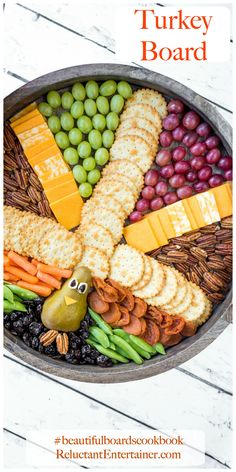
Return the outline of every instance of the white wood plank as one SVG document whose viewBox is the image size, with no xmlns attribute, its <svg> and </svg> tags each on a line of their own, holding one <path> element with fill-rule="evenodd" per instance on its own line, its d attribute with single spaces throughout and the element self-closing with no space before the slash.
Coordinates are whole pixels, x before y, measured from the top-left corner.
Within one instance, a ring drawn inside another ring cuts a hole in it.
<svg viewBox="0 0 236 472">
<path fill-rule="evenodd" d="M 34 1 L 36 2 L 23 1 L 21 4 L 44 15 L 49 18 L 69 28 L 86 36 L 86 37 L 98 42 L 102 45 L 115 50 L 114 42 L 115 20 L 115 4 L 106 5 L 106 13 L 105 15 L 101 5 L 87 3 L 81 4 L 78 11 L 75 3 L 60 2 L 56 9 L 51 3 Z M 190 87 L 198 93 L 230 109 L 232 108 L 232 66 L 231 62 L 219 63 L 203 63 L 195 64 L 181 63 L 171 64 L 159 62 L 158 71 Z M 28 12 L 31 16 L 31 22 L 36 17 L 25 10 L 23 12 L 18 10 L 15 22 L 15 27 L 12 35 L 13 43 L 16 36 L 19 41 L 18 26 L 22 16 L 26 19 Z M 99 62 L 98 53 L 98 48 L 104 52 L 101 55 L 105 62 L 109 56 L 113 56 L 112 61 L 116 61 L 115 57 L 106 50 L 93 44 L 94 50 L 91 62 Z M 35 33 L 34 38 L 40 40 L 40 35 L 42 22 L 46 20 L 39 18 L 35 24 Z M 53 37 L 60 42 L 62 36 L 66 36 L 66 29 L 58 28 L 57 35 Z M 91 43 L 83 39 L 83 47 L 87 55 L 87 47 L 88 49 L 88 56 Z M 70 42 L 71 46 L 76 41 L 73 37 L 77 37 L 71 33 Z M 146 67 L 151 70 L 153 66 L 145 62 Z M 15 66 L 21 68 L 21 64 L 16 62 Z M 63 60 L 63 53 L 60 56 L 61 63 Z M 72 14 L 77 10 L 79 14 Z M 83 62 L 80 56 L 79 63 Z M 22 6 L 17 8 L 23 10 Z M 145 65 L 141 61 L 140 65 Z M 78 63 L 77 59 L 74 63 Z"/>
<path fill-rule="evenodd" d="M 24 85 L 24 82 L 6 73 L 4 75 L 4 96 L 6 96 L 13 92 L 14 91 Z"/>
</svg>

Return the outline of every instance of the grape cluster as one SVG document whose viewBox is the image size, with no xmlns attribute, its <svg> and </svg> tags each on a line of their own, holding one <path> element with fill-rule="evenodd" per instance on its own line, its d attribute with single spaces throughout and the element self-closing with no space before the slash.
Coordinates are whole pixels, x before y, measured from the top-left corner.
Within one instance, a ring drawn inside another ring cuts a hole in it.
<svg viewBox="0 0 236 472">
<path fill-rule="evenodd" d="M 186 111 L 183 102 L 177 99 L 172 99 L 168 105 L 168 110 L 169 114 L 163 119 L 163 127 L 164 129 L 160 135 L 160 141 L 161 149 L 157 152 L 155 167 L 149 170 L 145 176 L 145 186 L 136 205 L 136 209 L 130 214 L 129 218 L 132 223 L 141 220 L 144 213 L 160 209 L 166 205 L 169 205 L 192 195 L 220 185 L 226 180 L 232 180 L 232 156 L 222 155 L 220 138 L 214 134 L 210 125 L 202 120 L 196 112 L 191 110 Z"/>
<path fill-rule="evenodd" d="M 53 90 L 47 93 L 47 102 L 41 102 L 39 105 L 39 110 L 47 119 L 49 128 L 55 136 L 56 143 L 63 152 L 65 161 L 73 168 L 73 174 L 76 181 L 78 182 L 80 195 L 84 198 L 90 197 L 93 191 L 93 187 L 99 180 L 101 176 L 101 167 L 105 165 L 109 159 L 109 149 L 112 145 L 114 141 L 114 132 L 119 124 L 119 116 L 124 106 L 124 100 L 132 95 L 132 87 L 125 81 L 116 82 L 113 80 L 108 80 L 99 85 L 95 80 L 90 80 L 84 84 L 78 82 L 73 85 L 71 91 L 67 91 L 61 94 Z"/>
</svg>

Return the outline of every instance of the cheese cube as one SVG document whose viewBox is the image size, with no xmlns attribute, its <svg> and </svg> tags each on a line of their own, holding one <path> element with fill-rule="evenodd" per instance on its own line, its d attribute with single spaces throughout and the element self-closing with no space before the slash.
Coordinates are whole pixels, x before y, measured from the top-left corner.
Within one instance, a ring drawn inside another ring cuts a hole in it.
<svg viewBox="0 0 236 472">
<path fill-rule="evenodd" d="M 83 201 L 78 191 L 68 196 L 58 200 L 52 203 L 50 203 L 50 207 L 56 218 L 58 222 L 64 226 L 68 230 L 73 228 L 79 225 L 81 220 L 81 212 L 83 204 Z"/>
<path fill-rule="evenodd" d="M 150 224 L 148 218 L 144 218 L 144 219 L 138 222 L 125 227 L 123 233 L 127 243 L 133 247 L 143 252 L 148 252 L 159 247 L 157 240 Z"/>
</svg>

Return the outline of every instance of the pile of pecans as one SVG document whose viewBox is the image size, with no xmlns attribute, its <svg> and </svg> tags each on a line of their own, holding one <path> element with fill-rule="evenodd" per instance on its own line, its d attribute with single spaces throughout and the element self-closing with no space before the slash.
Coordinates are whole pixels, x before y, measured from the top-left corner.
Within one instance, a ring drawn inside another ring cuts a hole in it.
<svg viewBox="0 0 236 472">
<path fill-rule="evenodd" d="M 169 244 L 151 252 L 150 255 L 165 264 L 174 266 L 178 270 L 185 275 L 188 280 L 193 282 L 201 287 L 211 301 L 216 304 L 221 302 L 225 297 L 227 291 L 232 278 L 232 217 L 227 217 L 218 222 L 207 226 L 200 229 L 179 237 L 171 239 Z"/>
<path fill-rule="evenodd" d="M 4 127 L 4 204 L 15 207 L 21 210 L 26 210 L 31 211 L 41 216 L 53 217 L 53 215 L 41 184 L 38 178 L 31 167 L 16 136 L 9 123 L 6 123 Z"/>
</svg>

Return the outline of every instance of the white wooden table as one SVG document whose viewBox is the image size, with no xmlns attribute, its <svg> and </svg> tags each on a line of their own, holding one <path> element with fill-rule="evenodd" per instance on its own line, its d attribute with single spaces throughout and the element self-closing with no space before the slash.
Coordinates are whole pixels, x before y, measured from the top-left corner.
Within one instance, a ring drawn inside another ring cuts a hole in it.
<svg viewBox="0 0 236 472">
<path fill-rule="evenodd" d="M 163 432 L 169 429 L 200 429 L 206 433 L 206 441 L 205 468 L 229 468 L 231 464 L 231 355 L 231 324 L 207 349 L 180 367 L 161 375 L 144 380 L 125 384 L 107 385 L 95 385 L 61 379 L 37 371 L 6 352 L 5 359 L 5 467 L 27 468 L 25 461 L 25 445 L 29 430 L 64 428 L 77 430 L 97 428 L 129 430 L 143 428 L 154 428 Z M 100 62 L 116 62 L 115 47 L 113 36 L 114 4 L 107 0 L 105 6 L 92 4 L 84 0 L 75 2 L 51 1 L 52 2 L 22 0 L 18 5 L 7 0 L 5 8 L 5 96 L 25 83 L 47 72 L 78 64 Z M 185 84 L 212 102 L 227 120 L 231 123 L 232 117 L 231 100 L 231 63 L 222 64 L 202 64 L 177 67 L 165 64 L 160 66 L 160 72 Z M 69 460 L 66 468 L 76 467 Z"/>
</svg>

